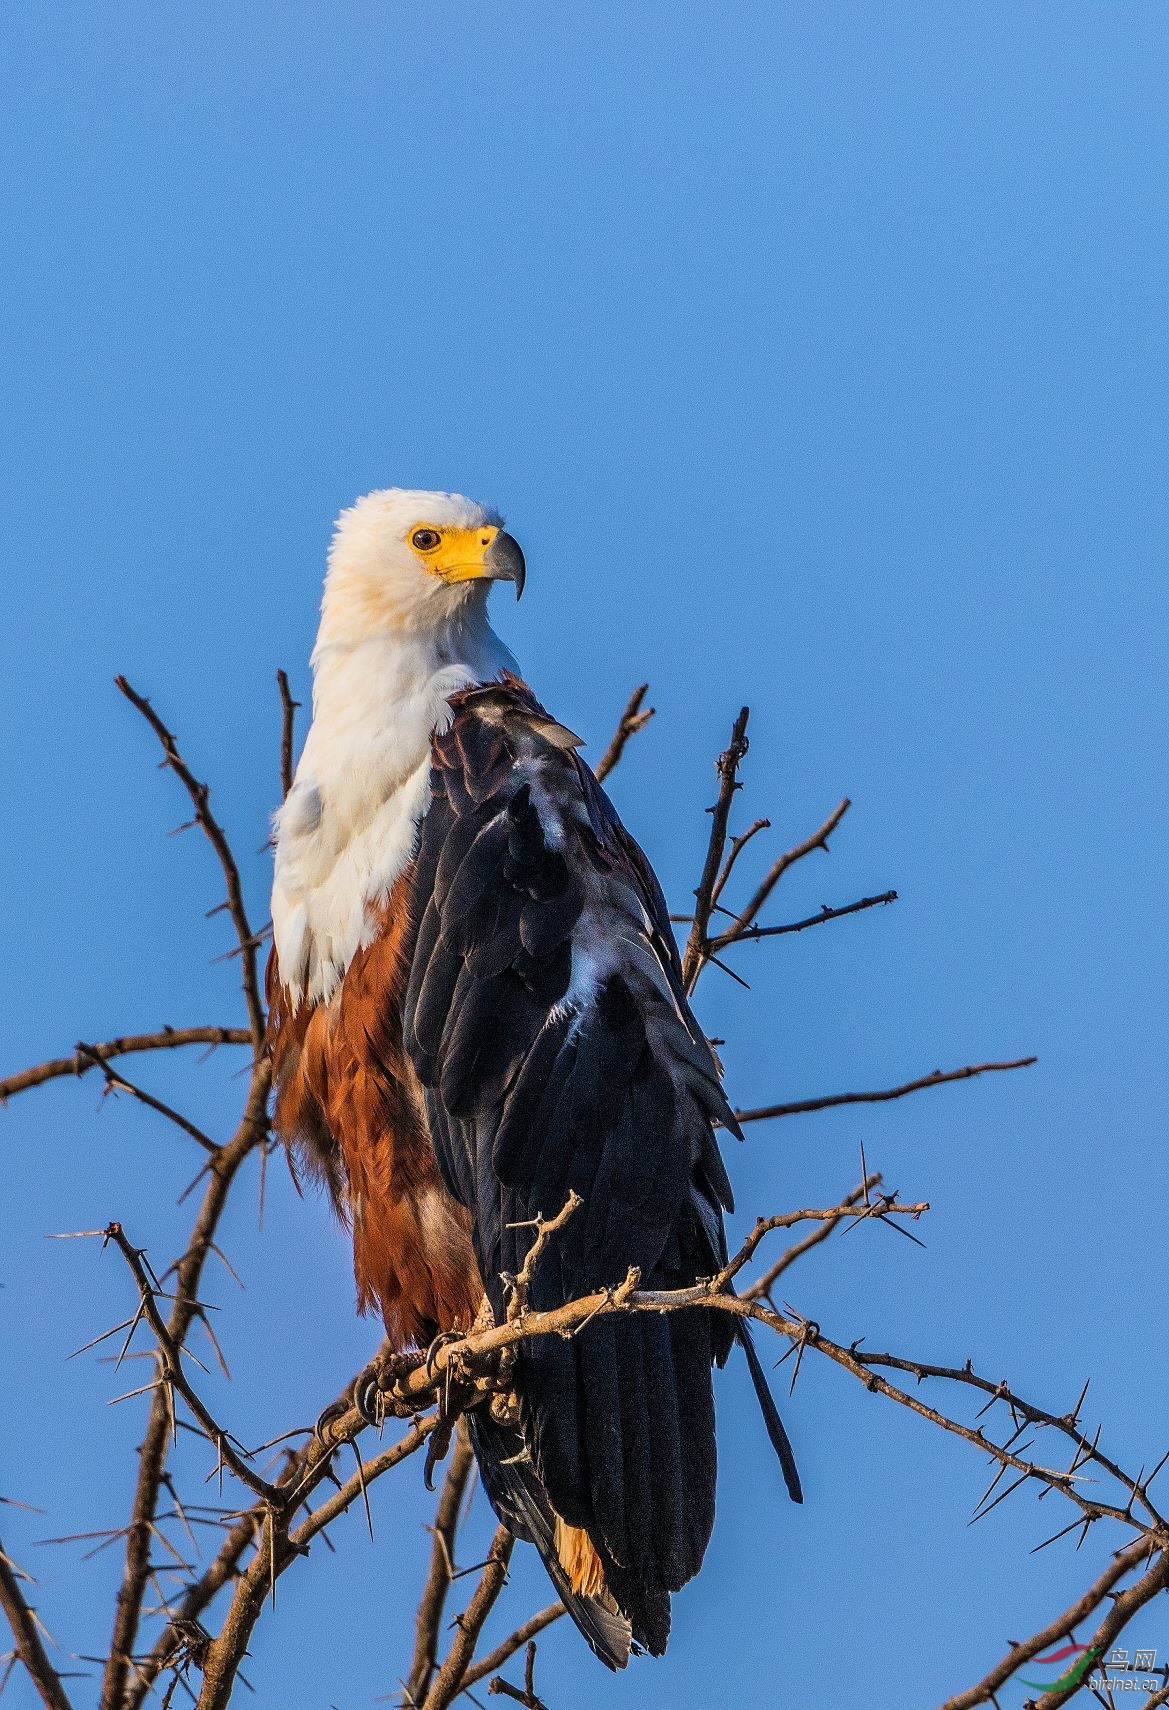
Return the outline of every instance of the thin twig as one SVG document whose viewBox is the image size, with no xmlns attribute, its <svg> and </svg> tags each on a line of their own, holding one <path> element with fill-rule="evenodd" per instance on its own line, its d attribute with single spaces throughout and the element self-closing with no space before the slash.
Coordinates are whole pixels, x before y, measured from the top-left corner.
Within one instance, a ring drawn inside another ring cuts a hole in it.
<svg viewBox="0 0 1169 1710">
<path fill-rule="evenodd" d="M 167 1027 L 152 1033 L 123 1036 L 103 1043 L 78 1045 L 73 1055 L 44 1062 L 0 1080 L 0 1105 L 16 1094 L 64 1076 L 82 1076 L 100 1063 L 127 1054 L 199 1044 L 210 1046 L 252 1044 L 252 1036 L 249 1029 L 207 1026 L 176 1029 Z"/>
<path fill-rule="evenodd" d="M 99 1058 L 94 1061 L 106 1080 L 107 1091 L 123 1091 L 171 1123 L 194 1140 L 208 1153 L 214 1155 L 219 1149 L 216 1143 L 183 1114 L 145 1090 L 109 1066 L 108 1062 Z M 78 1047 L 79 1054 L 84 1053 L 87 1048 L 82 1045 Z"/>
<path fill-rule="evenodd" d="M 852 804 L 844 797 L 816 832 L 779 856 L 773 863 L 747 904 L 739 913 L 730 926 L 711 940 L 710 953 L 716 954 L 740 940 L 752 926 L 783 875 L 796 863 L 818 849 L 827 851 L 829 839 Z"/>
<path fill-rule="evenodd" d="M 643 702 L 649 688 L 648 683 L 643 683 L 631 695 L 607 748 L 594 770 L 594 774 L 598 782 L 603 782 L 612 772 L 621 760 L 625 747 L 632 736 L 644 728 L 655 715 L 654 707 L 643 709 Z"/>
<path fill-rule="evenodd" d="M 526 1254 L 521 1270 L 514 1278 L 505 1278 L 509 1293 L 507 1316 L 509 1322 L 522 1317 L 526 1309 L 530 1285 L 534 1278 L 535 1270 L 551 1238 L 560 1230 L 584 1201 L 574 1190 L 570 1190 L 567 1199 L 559 1212 L 551 1220 L 539 1217 L 508 1227 L 535 1227 L 536 1235 Z"/>
<path fill-rule="evenodd" d="M 137 692 L 123 675 L 114 678 L 118 688 L 150 725 L 163 749 L 166 766 L 174 772 L 186 789 L 195 810 L 195 818 L 211 844 L 219 861 L 226 885 L 228 909 L 234 926 L 241 956 L 243 989 L 253 1043 L 257 1054 L 263 1049 L 266 1021 L 260 989 L 257 955 L 257 941 L 247 914 L 238 865 L 225 833 L 210 809 L 210 787 L 196 778 L 182 757 L 176 739 L 146 698 Z"/>
<path fill-rule="evenodd" d="M 731 838 L 731 850 L 725 861 L 712 893 L 712 905 L 717 905 L 742 852 L 755 836 L 771 828 L 771 821 L 766 818 L 759 818 L 754 821 L 746 831 Z"/>
<path fill-rule="evenodd" d="M 118 1248 L 131 1271 L 139 1291 L 144 1316 L 158 1343 L 161 1377 L 178 1391 L 216 1449 L 221 1460 L 249 1490 L 265 1502 L 279 1505 L 280 1492 L 250 1468 L 245 1458 L 235 1450 L 231 1436 L 218 1425 L 186 1376 L 182 1363 L 182 1344 L 174 1340 L 158 1309 L 155 1288 L 147 1272 L 141 1251 L 130 1242 L 121 1225 L 115 1222 L 106 1227 L 105 1237 Z"/>
<path fill-rule="evenodd" d="M 857 1204 L 864 1202 L 872 1189 L 881 1185 L 882 1177 L 880 1173 L 874 1173 L 865 1177 L 861 1184 L 842 1200 L 832 1216 L 826 1218 L 799 1240 L 792 1245 L 759 1277 L 743 1292 L 743 1298 L 750 1300 L 766 1300 L 779 1277 L 810 1250 L 827 1240 L 843 1220 L 852 1215 Z"/>
<path fill-rule="evenodd" d="M 876 907 L 887 905 L 898 900 L 898 893 L 893 889 L 880 894 L 863 898 L 847 905 L 835 907 L 824 905 L 819 912 L 798 921 L 765 927 L 754 925 L 739 931 L 730 930 L 715 942 L 723 946 L 771 938 L 799 932 Z"/>
<path fill-rule="evenodd" d="M 557 1602 L 546 1607 L 523 1623 L 505 1640 L 464 1675 L 461 1691 L 464 1691 L 497 1672 L 517 1651 L 566 1613 L 563 1603 Z"/>
<path fill-rule="evenodd" d="M 295 715 L 301 704 L 292 697 L 287 673 L 282 669 L 278 669 L 276 674 L 282 706 L 281 752 L 280 771 L 282 799 L 286 799 L 292 787 L 294 776 L 294 749 Z"/>
<path fill-rule="evenodd" d="M 858 1212 L 855 1204 L 880 1177 L 870 1177 L 843 1205 L 827 1208 L 811 1208 L 759 1219 L 736 1253 L 714 1280 L 713 1289 L 722 1290 L 753 1257 L 757 1248 L 766 1235 L 776 1230 L 790 1228 L 804 1222 L 819 1222 L 829 1233 L 846 1214 L 858 1221 L 906 1215 L 916 1220 L 931 1209 L 927 1201 L 904 1205 L 891 1196 L 884 1196 L 866 1202 Z M 743 1298 L 757 1298 L 757 1291 L 753 1290 Z"/>
<path fill-rule="evenodd" d="M 1017 1060 L 970 1065 L 951 1071 L 937 1071 L 896 1087 L 870 1092 L 837 1094 L 818 1098 L 744 1110 L 735 1110 L 736 1119 L 741 1123 L 763 1120 L 816 1111 L 831 1107 L 863 1103 L 875 1103 L 898 1099 L 918 1091 L 946 1083 L 960 1081 L 987 1073 L 1008 1071 L 1032 1066 L 1038 1059 L 1033 1055 Z"/>
<path fill-rule="evenodd" d="M 726 844 L 730 811 L 736 789 L 738 769 L 748 750 L 747 728 L 751 709 L 743 706 L 734 722 L 730 743 L 715 762 L 719 785 L 717 800 L 710 809 L 711 825 L 703 868 L 697 889 L 693 920 L 682 960 L 683 985 L 687 995 L 692 993 L 709 954 L 709 925 Z"/>
</svg>

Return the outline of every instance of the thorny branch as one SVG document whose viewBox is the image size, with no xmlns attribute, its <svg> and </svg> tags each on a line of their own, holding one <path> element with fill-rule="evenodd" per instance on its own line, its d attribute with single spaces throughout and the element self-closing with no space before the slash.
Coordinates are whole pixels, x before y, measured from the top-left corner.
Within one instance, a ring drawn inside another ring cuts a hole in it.
<svg viewBox="0 0 1169 1710">
<path fill-rule="evenodd" d="M 21 1583 L 22 1576 L 0 1545 L 0 1605 L 11 1629 L 16 1648 L 16 1655 L 27 1671 L 44 1705 L 50 1710 L 71 1710 L 71 1705 L 59 1675 L 49 1659 L 41 1634 L 42 1630 L 34 1609 L 26 1599 Z"/>
<path fill-rule="evenodd" d="M 186 1375 L 182 1362 L 182 1346 L 172 1338 L 156 1303 L 162 1289 L 148 1273 L 143 1251 L 133 1246 L 119 1223 L 111 1223 L 102 1233 L 104 1242 L 111 1242 L 118 1247 L 130 1270 L 139 1291 L 141 1315 L 153 1333 L 156 1342 L 158 1375 L 151 1389 L 164 1384 L 179 1393 L 215 1448 L 219 1459 L 250 1490 L 268 1504 L 279 1504 L 280 1492 L 254 1472 L 244 1457 L 237 1453 L 232 1436 L 217 1424 Z M 196 1302 L 191 1302 L 195 1312 L 201 1311 Z"/>
<path fill-rule="evenodd" d="M 445 1710 L 462 1690 L 464 1678 L 472 1660 L 483 1626 L 506 1581 L 507 1571 L 515 1540 L 506 1526 L 499 1525 L 489 1548 L 487 1563 L 467 1608 L 456 1620 L 456 1635 L 446 1658 L 436 1674 L 421 1710 Z"/>
<path fill-rule="evenodd" d="M 242 968 L 242 981 L 252 1040 L 258 1055 L 263 1049 L 266 1020 L 260 989 L 257 954 L 260 941 L 249 923 L 238 864 L 224 831 L 211 811 L 209 786 L 196 778 L 179 751 L 176 739 L 155 711 L 148 699 L 137 692 L 123 675 L 114 679 L 120 691 L 148 722 L 162 746 L 165 758 L 163 764 L 173 771 L 185 788 L 195 810 L 195 822 L 202 828 L 218 859 L 226 885 L 228 910 L 236 932 Z"/>
<path fill-rule="evenodd" d="M 857 1205 L 867 1205 L 870 1193 L 881 1185 L 882 1177 L 878 1172 L 866 1175 L 859 1186 L 844 1197 L 832 1213 L 826 1216 L 814 1228 L 785 1250 L 743 1293 L 743 1298 L 750 1300 L 761 1299 L 766 1300 L 779 1277 L 810 1250 L 826 1241 L 846 1218 L 853 1216 Z"/>
<path fill-rule="evenodd" d="M 740 1124 L 805 1113 L 843 1105 L 884 1102 L 901 1098 L 913 1093 L 947 1083 L 969 1079 L 987 1073 L 1008 1071 L 1033 1066 L 1038 1060 L 1034 1055 L 1014 1060 L 969 1065 L 950 1071 L 936 1070 L 927 1075 L 892 1088 L 868 1092 L 835 1094 L 817 1098 L 736 1111 L 735 1115 Z"/>
<path fill-rule="evenodd" d="M 123 1036 L 104 1043 L 78 1045 L 72 1056 L 49 1060 L 0 1080 L 0 1104 L 5 1104 L 10 1097 L 58 1078 L 68 1076 L 80 1077 L 99 1064 L 124 1055 L 198 1044 L 213 1048 L 220 1045 L 243 1045 L 252 1043 L 251 1031 L 236 1027 L 199 1026 L 180 1029 L 165 1027 L 154 1033 Z"/>
<path fill-rule="evenodd" d="M 117 1598 L 113 1631 L 100 1702 L 101 1710 L 122 1710 L 127 1703 L 136 1642 L 152 1568 L 151 1549 L 172 1428 L 171 1393 L 165 1384 L 157 1384 L 152 1391 L 146 1433 L 139 1450 L 139 1469 L 127 1538 L 125 1568 Z M 255 1061 L 243 1118 L 233 1138 L 211 1160 L 207 1184 L 186 1251 L 175 1268 L 172 1306 L 164 1328 L 171 1347 L 182 1348 L 197 1312 L 201 1277 L 235 1178 L 242 1164 L 267 1137 L 267 1103 L 270 1086 L 270 1064 L 263 1056 Z"/>
<path fill-rule="evenodd" d="M 737 774 L 750 746 L 746 735 L 750 709 L 743 708 L 734 724 L 730 743 L 716 763 L 719 786 L 716 802 L 710 809 L 711 825 L 693 913 L 671 916 L 677 922 L 691 925 L 682 959 L 684 988 L 691 995 L 705 967 L 711 962 L 740 979 L 720 957 L 734 945 L 794 933 L 896 901 L 897 893 L 891 889 L 836 908 L 825 905 L 815 914 L 801 920 L 772 926 L 758 925 L 758 916 L 788 869 L 816 850 L 828 851 L 828 840 L 852 804 L 845 797 L 816 831 L 774 859 L 745 904 L 736 911 L 724 905 L 721 898 L 746 846 L 761 833 L 771 830 L 771 820 L 758 818 L 744 832 L 733 837 L 727 852 L 730 813 L 736 792 L 741 788 Z M 712 925 L 715 913 L 726 916 L 729 923 L 716 931 Z"/>
<path fill-rule="evenodd" d="M 691 928 L 682 958 L 683 985 L 687 993 L 692 993 L 703 967 L 710 956 L 708 931 L 723 863 L 731 808 L 735 792 L 740 787 L 737 781 L 738 767 L 748 751 L 747 729 L 750 709 L 743 706 L 734 722 L 730 743 L 716 761 L 719 789 L 716 801 L 710 809 L 711 825 L 701 877 L 695 893 L 695 906 Z M 739 851 L 733 849 L 731 858 L 732 864 Z"/>
<path fill-rule="evenodd" d="M 269 1508 L 259 1523 L 258 1547 L 249 1564 L 237 1578 L 232 1598 L 218 1635 L 207 1646 L 201 1662 L 203 1681 L 197 1703 L 200 1710 L 223 1710 L 230 1700 L 238 1672 L 265 1604 L 274 1594 L 275 1583 L 293 1562 L 307 1554 L 309 1544 L 325 1527 L 365 1495 L 371 1484 L 420 1448 L 438 1422 L 434 1414 L 417 1421 L 400 1441 L 375 1456 L 314 1509 L 299 1527 L 288 1529 L 289 1499 L 281 1509 Z M 293 1493 L 303 1501 L 309 1481 L 307 1474 Z M 318 1461 L 312 1488 L 325 1476 L 325 1468 Z"/>
<path fill-rule="evenodd" d="M 863 1168 L 861 1184 L 836 1204 L 761 1218 L 720 1274 L 684 1290 L 645 1290 L 635 1270 L 623 1282 L 549 1312 L 530 1311 L 527 1292 L 536 1265 L 578 1203 L 571 1198 L 556 1216 L 535 1220 L 535 1237 L 510 1288 L 507 1320 L 439 1347 L 428 1376 L 420 1357 L 380 1354 L 356 1383 L 376 1379 L 387 1415 L 407 1422 L 399 1438 L 364 1459 L 358 1442 L 367 1427 L 349 1386 L 326 1413 L 328 1430 L 285 1434 L 300 1441 L 270 1480 L 255 1471 L 254 1456 L 218 1425 L 184 1370 L 188 1332 L 206 1313 L 199 1286 L 230 1193 L 248 1156 L 267 1145 L 269 1078 L 256 949 L 234 855 L 172 736 L 146 700 L 119 678 L 119 686 L 152 726 L 221 864 L 240 956 L 249 1026 L 161 1029 L 90 1045 L 0 1081 L 0 1100 L 57 1078 L 99 1070 L 110 1090 L 125 1092 L 196 1140 L 207 1154 L 206 1186 L 186 1249 L 163 1285 L 117 1223 L 100 1232 L 120 1249 L 138 1288 L 138 1311 L 120 1330 L 149 1330 L 155 1370 L 131 1516 L 125 1531 L 126 1554 L 101 1698 L 101 1710 L 140 1710 L 168 1673 L 163 1710 L 181 1683 L 204 1710 L 226 1710 L 254 1631 L 279 1580 L 350 1506 L 368 1503 L 369 1487 L 423 1447 L 437 1424 L 428 1408 L 452 1370 L 479 1396 L 508 1381 L 500 1352 L 539 1335 L 573 1336 L 600 1314 L 703 1308 L 746 1316 L 787 1340 L 793 1387 L 806 1354 L 819 1354 L 875 1393 L 971 1445 L 989 1460 L 995 1476 L 974 1509 L 978 1519 L 1023 1485 L 1060 1494 L 1074 1508 L 1074 1520 L 1043 1543 L 1111 1521 L 1129 1537 L 1087 1592 L 1040 1632 L 1012 1648 L 977 1685 L 947 1701 L 944 1710 L 987 1704 L 1020 1667 L 1089 1618 L 1098 1618 L 1091 1645 L 1109 1644 L 1139 1609 L 1169 1586 L 1169 1528 L 1149 1494 L 1157 1474 L 1130 1476 L 1081 1422 L 1085 1393 L 1068 1414 L 1054 1414 L 965 1366 L 937 1365 L 829 1339 L 814 1322 L 773 1299 L 779 1277 L 833 1234 L 863 1221 L 905 1230 L 929 1209 L 883 1191 L 880 1173 Z M 461 1427 L 438 1504 L 404 1701 L 418 1710 L 440 1710 L 486 1679 L 491 1690 L 535 1707 L 534 1639 L 564 1612 L 558 1602 L 522 1621 L 489 1654 L 475 1660 L 483 1626 L 506 1581 L 512 1536 L 500 1527 L 444 1659 L 438 1656 L 443 1611 L 455 1576 L 455 1543 L 473 1462 Z M 817 831 L 776 858 L 737 911 L 723 900 L 749 846 L 771 826 L 761 818 L 733 836 L 730 823 L 748 738 L 745 708 L 718 763 L 718 790 L 693 915 L 683 960 L 686 988 L 734 945 L 795 932 L 895 900 L 890 890 L 783 925 L 761 925 L 759 915 L 790 866 L 827 843 L 849 806 L 843 800 Z M 116 1058 L 193 1044 L 254 1046 L 243 1117 L 232 1139 L 219 1145 L 178 1111 L 109 1066 Z M 163 1530 L 171 1517 L 191 1525 L 167 1461 L 178 1419 L 176 1395 L 215 1457 L 255 1498 L 247 1509 L 214 1511 L 225 1530 L 214 1556 L 175 1594 L 162 1592 L 154 1545 L 175 1553 Z M 67 1710 L 69 1702 L 15 1568 L 0 1551 L 0 1605 L 15 1635 L 16 1652 L 45 1706 Z M 938 1084 L 1033 1063 L 1022 1058 L 940 1072 L 874 1093 L 846 1093 L 738 1112 L 744 1122 L 849 1104 L 892 1100 Z M 927 1382 L 979 1395 L 1004 1428 L 998 1432 L 929 1404 L 916 1391 Z M 604 778 L 650 716 L 644 684 L 632 696 L 596 772 Z M 280 775 L 285 794 L 291 782 L 296 705 L 282 672 Z M 1070 1465 L 1047 1465 L 1030 1451 L 1043 1430 L 1072 1448 Z M 497 1670 L 528 1646 L 524 1690 L 503 1682 Z M 137 1647 L 152 1586 L 158 1593 L 157 1630 L 148 1650 Z M 762 1245 L 775 1232 L 800 1228 L 805 1232 L 766 1265 Z M 1112 1485 L 1087 1494 L 1086 1470 Z M 1067 1691 L 1042 1697 L 1042 1710 L 1065 1701 Z"/>
<path fill-rule="evenodd" d="M 473 1455 L 465 1424 L 460 1421 L 450 1462 L 443 1483 L 435 1516 L 430 1566 L 417 1613 L 414 1654 L 404 1690 L 404 1702 L 407 1706 L 420 1704 L 428 1691 L 437 1662 L 440 1625 L 447 1595 L 455 1573 L 455 1540 L 462 1505 L 473 1466 Z"/>
</svg>

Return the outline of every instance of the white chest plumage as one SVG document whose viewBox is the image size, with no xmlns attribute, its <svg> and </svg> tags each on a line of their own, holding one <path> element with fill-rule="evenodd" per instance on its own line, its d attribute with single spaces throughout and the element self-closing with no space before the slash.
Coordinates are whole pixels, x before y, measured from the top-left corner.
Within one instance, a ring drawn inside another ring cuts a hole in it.
<svg viewBox="0 0 1169 1710">
<path fill-rule="evenodd" d="M 463 688 L 519 669 L 510 653 L 488 625 L 482 603 L 476 601 L 440 632 L 333 641 L 324 626 L 314 654 L 313 719 L 289 796 L 274 820 L 275 869 L 272 902 L 273 935 L 282 983 L 293 1003 L 328 1001 L 356 953 L 373 939 L 379 908 L 415 852 L 419 825 L 429 805 L 430 737 L 449 717 L 449 697 Z"/>
</svg>

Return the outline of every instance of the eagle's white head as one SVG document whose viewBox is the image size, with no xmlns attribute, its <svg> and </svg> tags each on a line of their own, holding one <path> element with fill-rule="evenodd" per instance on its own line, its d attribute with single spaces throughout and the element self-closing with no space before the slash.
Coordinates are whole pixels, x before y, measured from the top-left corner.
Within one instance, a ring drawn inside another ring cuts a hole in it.
<svg viewBox="0 0 1169 1710">
<path fill-rule="evenodd" d="M 294 1010 L 303 997 L 329 999 L 357 950 L 369 943 L 392 887 L 415 851 L 418 825 L 428 805 L 431 734 L 450 720 L 450 696 L 520 667 L 487 621 L 486 600 L 492 581 L 507 580 L 523 591 L 524 555 L 493 509 L 451 493 L 388 489 L 367 494 L 339 516 L 330 548 L 320 628 L 314 654 L 313 717 L 291 790 L 275 821 L 275 873 L 271 914 L 281 976 Z"/>
<path fill-rule="evenodd" d="M 442 629 L 474 607 L 482 611 L 491 582 L 505 579 L 515 584 L 517 599 L 524 588 L 525 562 L 517 542 L 502 530 L 502 517 L 494 509 L 456 494 L 392 488 L 369 493 L 339 515 L 330 549 L 322 610 L 322 643 L 382 635 L 415 635 Z"/>
</svg>

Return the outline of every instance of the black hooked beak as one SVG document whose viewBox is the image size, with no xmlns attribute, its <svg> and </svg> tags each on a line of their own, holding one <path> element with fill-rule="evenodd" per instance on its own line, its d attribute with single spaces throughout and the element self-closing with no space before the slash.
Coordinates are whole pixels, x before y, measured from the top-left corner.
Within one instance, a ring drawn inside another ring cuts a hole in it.
<svg viewBox="0 0 1169 1710">
<path fill-rule="evenodd" d="M 517 602 L 523 593 L 526 579 L 526 567 L 523 553 L 517 541 L 508 533 L 500 530 L 484 558 L 484 567 L 491 580 L 508 580 L 515 584 Z"/>
</svg>

